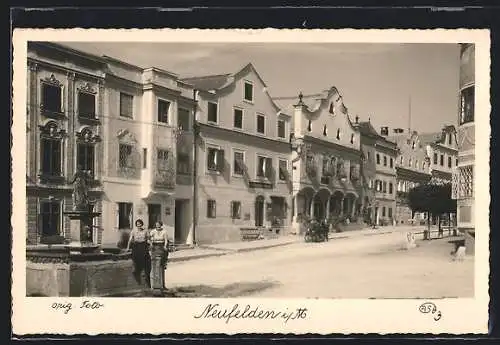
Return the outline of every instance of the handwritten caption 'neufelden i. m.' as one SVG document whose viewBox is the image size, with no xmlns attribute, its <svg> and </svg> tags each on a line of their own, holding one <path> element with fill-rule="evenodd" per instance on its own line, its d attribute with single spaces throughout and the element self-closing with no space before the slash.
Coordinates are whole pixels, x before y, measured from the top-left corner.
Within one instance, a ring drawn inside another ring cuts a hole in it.
<svg viewBox="0 0 500 345">
<path fill-rule="evenodd" d="M 51 308 L 55 310 L 61 311 L 65 314 L 68 314 L 73 308 L 73 304 L 70 302 L 55 302 L 51 304 Z M 96 301 L 85 300 L 79 305 L 79 309 L 86 310 L 92 310 L 101 309 L 105 305 L 101 303 Z"/>
<path fill-rule="evenodd" d="M 220 319 L 225 320 L 226 324 L 232 319 L 260 319 L 264 320 L 269 319 L 282 319 L 284 323 L 286 323 L 291 320 L 301 320 L 307 318 L 307 308 L 299 307 L 290 312 L 288 309 L 283 311 L 269 310 L 262 309 L 259 305 L 254 307 L 247 305 L 243 308 L 238 304 L 233 305 L 231 309 L 224 308 L 219 304 L 207 304 L 200 314 L 194 316 L 195 319 Z"/>
</svg>

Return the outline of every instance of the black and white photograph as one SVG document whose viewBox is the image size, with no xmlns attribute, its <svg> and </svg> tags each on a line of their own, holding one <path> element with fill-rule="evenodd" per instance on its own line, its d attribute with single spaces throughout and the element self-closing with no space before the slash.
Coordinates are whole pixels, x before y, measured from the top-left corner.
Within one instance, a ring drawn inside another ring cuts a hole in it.
<svg viewBox="0 0 500 345">
<path fill-rule="evenodd" d="M 478 204 L 478 193 L 489 199 L 489 143 L 476 148 L 476 125 L 489 131 L 489 104 L 477 107 L 478 44 L 466 35 L 440 41 L 333 41 L 246 41 L 162 40 L 154 41 L 142 33 L 128 40 L 126 32 L 118 40 L 101 40 L 99 35 L 40 36 L 25 41 L 24 81 L 24 98 L 16 98 L 17 141 L 27 138 L 12 158 L 18 161 L 17 184 L 25 202 L 17 204 L 19 221 L 26 230 L 14 229 L 25 244 L 25 260 L 16 268 L 25 275 L 25 299 L 59 301 L 52 308 L 69 311 L 66 302 L 76 298 L 98 303 L 178 303 L 192 299 L 204 299 L 192 313 L 200 319 L 239 302 L 242 312 L 248 299 L 261 301 L 286 300 L 316 301 L 417 299 L 414 318 L 428 312 L 430 323 L 453 316 L 439 309 L 439 299 L 473 299 L 484 292 L 487 282 L 477 283 L 478 267 L 488 266 L 488 240 L 488 224 L 475 232 L 478 219 L 489 215 L 488 204 Z M 227 305 L 206 304 L 213 298 Z M 26 174 L 25 184 L 20 185 L 23 168 Z M 22 111 L 25 104 L 25 126 Z"/>
</svg>

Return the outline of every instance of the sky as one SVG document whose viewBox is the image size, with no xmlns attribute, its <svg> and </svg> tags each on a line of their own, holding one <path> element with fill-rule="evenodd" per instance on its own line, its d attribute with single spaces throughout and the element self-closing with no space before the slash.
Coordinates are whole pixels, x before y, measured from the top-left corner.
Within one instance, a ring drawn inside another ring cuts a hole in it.
<svg viewBox="0 0 500 345">
<path fill-rule="evenodd" d="M 459 46 L 455 44 L 344 43 L 183 43 L 63 42 L 66 46 L 97 55 L 107 55 L 141 67 L 157 67 L 177 74 L 182 77 L 230 73 L 234 73 L 247 64 L 251 62 L 267 85 L 271 97 L 293 97 L 301 92 L 305 95 L 318 93 L 335 86 L 339 91 L 352 119 L 357 115 L 362 122 L 369 119 L 378 131 L 382 125 L 391 128 L 410 128 L 421 133 L 437 132 L 445 125 L 457 125 L 459 66 Z"/>
</svg>

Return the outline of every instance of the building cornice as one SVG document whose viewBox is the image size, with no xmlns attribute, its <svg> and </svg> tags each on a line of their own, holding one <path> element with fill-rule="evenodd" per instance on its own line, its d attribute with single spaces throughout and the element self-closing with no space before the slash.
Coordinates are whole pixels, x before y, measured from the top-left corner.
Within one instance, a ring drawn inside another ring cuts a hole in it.
<svg viewBox="0 0 500 345">
<path fill-rule="evenodd" d="M 360 161 L 361 157 L 362 151 L 357 149 L 352 148 L 341 145 L 331 142 L 319 139 L 313 136 L 308 135 L 304 135 L 303 140 L 304 138 L 304 141 L 313 143 L 319 146 L 323 146 L 325 148 L 332 148 L 338 151 L 345 152 L 352 155 L 357 157 Z"/>
<path fill-rule="evenodd" d="M 78 76 L 98 81 L 103 80 L 105 77 L 104 71 L 102 74 L 94 74 L 86 72 L 70 67 L 49 62 L 44 60 L 40 60 L 32 57 L 27 57 L 28 64 L 33 64 L 47 67 L 54 70 L 65 73 L 71 72 Z"/>
</svg>

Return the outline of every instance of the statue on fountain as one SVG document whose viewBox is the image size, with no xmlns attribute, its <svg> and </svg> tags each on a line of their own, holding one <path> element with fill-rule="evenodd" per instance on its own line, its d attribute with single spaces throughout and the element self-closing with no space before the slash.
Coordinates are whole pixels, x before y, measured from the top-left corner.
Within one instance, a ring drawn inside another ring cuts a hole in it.
<svg viewBox="0 0 500 345">
<path fill-rule="evenodd" d="M 88 211 L 90 202 L 88 196 L 88 181 L 90 176 L 87 172 L 83 170 L 81 166 L 78 166 L 77 170 L 70 182 L 73 186 L 72 198 L 73 206 L 73 211 Z"/>
</svg>

